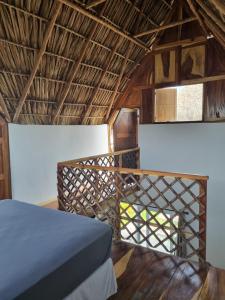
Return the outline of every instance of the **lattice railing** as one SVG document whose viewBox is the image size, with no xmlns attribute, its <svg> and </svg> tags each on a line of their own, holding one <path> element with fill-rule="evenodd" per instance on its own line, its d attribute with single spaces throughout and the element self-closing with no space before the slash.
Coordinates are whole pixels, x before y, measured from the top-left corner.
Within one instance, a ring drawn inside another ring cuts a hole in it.
<svg viewBox="0 0 225 300">
<path fill-rule="evenodd" d="M 206 211 L 207 181 L 208 177 L 204 176 L 182 174 L 115 167 L 117 164 L 117 155 L 104 156 L 107 157 L 107 164 L 111 163 L 115 166 L 108 166 L 94 165 L 93 160 L 97 161 L 98 164 L 104 162 L 100 159 L 91 159 L 61 163 L 58 164 L 58 196 L 61 209 L 75 213 L 97 218 L 107 222 L 114 227 L 114 238 L 126 240 L 162 251 L 187 258 L 205 260 L 206 254 Z"/>
</svg>

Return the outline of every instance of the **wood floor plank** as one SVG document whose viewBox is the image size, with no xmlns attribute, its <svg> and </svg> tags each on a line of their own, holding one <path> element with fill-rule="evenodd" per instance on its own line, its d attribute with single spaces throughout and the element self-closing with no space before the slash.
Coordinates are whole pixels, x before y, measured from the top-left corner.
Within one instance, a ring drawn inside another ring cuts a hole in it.
<svg viewBox="0 0 225 300">
<path fill-rule="evenodd" d="M 178 257 L 165 254 L 142 247 L 126 243 L 126 242 L 117 241 L 113 242 L 112 255 L 113 262 L 118 266 L 121 262 L 125 261 L 126 262 L 123 266 L 123 271 L 117 279 L 118 285 L 118 293 L 109 299 L 114 300 L 184 300 L 208 300 L 212 298 L 207 298 L 202 294 L 202 298 L 199 298 L 201 294 L 201 290 L 205 284 L 209 267 L 208 263 L 202 264 L 187 261 Z M 222 293 L 225 295 L 225 273 L 221 271 L 219 275 L 219 285 L 224 284 L 224 288 L 221 287 L 213 290 L 207 289 L 206 294 L 213 294 L 217 295 Z M 212 270 L 207 281 L 211 281 L 215 275 Z M 223 298 L 213 298 L 215 300 L 225 299 L 224 295 Z"/>
</svg>

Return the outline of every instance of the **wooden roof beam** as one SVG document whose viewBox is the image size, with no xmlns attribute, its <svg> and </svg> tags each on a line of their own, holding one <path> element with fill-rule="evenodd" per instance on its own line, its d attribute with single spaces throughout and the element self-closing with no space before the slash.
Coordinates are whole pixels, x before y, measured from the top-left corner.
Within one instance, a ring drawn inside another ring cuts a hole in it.
<svg viewBox="0 0 225 300">
<path fill-rule="evenodd" d="M 195 21 L 198 18 L 194 17 L 189 17 L 191 18 L 188 18 L 184 20 L 173 22 L 169 24 L 163 25 L 153 29 L 151 29 L 137 34 L 133 37 L 137 38 L 148 35 L 154 33 L 158 32 L 171 28 L 188 23 Z"/>
<path fill-rule="evenodd" d="M 205 3 L 204 1 L 196 0 L 196 1 L 201 8 L 214 23 L 215 21 L 215 25 L 217 25 L 220 29 L 222 31 L 225 33 L 225 26 L 221 19 L 216 16 L 217 15 L 213 13 Z M 208 17 L 204 18 L 207 19 L 207 18 Z"/>
<path fill-rule="evenodd" d="M 3 98 L 1 92 L 0 95 L 0 107 L 1 107 L 7 121 L 7 122 L 11 122 L 11 118 L 8 110 L 4 99 Z"/>
<path fill-rule="evenodd" d="M 86 8 L 89 9 L 97 6 L 107 1 L 105 0 L 96 0 L 94 1 L 93 1 L 86 5 Z"/>
<path fill-rule="evenodd" d="M 32 13 L 27 11 L 23 9 L 2 1 L 3 0 L 0 0 L 0 4 L 13 9 L 27 15 L 38 19 L 45 22 L 48 22 L 48 19 L 45 18 Z M 55 27 L 59 28 L 75 35 L 83 39 L 86 39 L 87 37 L 71 29 L 56 22 L 55 25 Z M 101 44 L 101 43 L 91 39 L 91 43 L 104 49 L 110 52 L 111 50 L 110 48 L 105 45 Z M 124 59 L 125 57 L 124 55 L 118 52 L 117 52 L 114 54 Z M 134 62 L 133 60 L 129 59 L 130 62 Z M 45 52 L 46 54 L 50 52 Z M 22 44 L 21 46 L 23 46 Z"/>
<path fill-rule="evenodd" d="M 220 11 L 224 16 L 225 14 L 225 5 L 224 1 L 220 0 L 211 0 L 211 1 L 214 5 L 218 11 Z"/>
<path fill-rule="evenodd" d="M 117 94 L 124 74 L 126 68 L 127 62 L 131 52 L 132 47 L 129 43 L 129 48 L 126 53 L 126 56 L 123 62 L 121 69 L 120 75 L 118 79 L 117 80 L 114 92 L 111 98 L 110 105 L 109 105 L 105 120 L 107 122 L 112 108 Z"/>
<path fill-rule="evenodd" d="M 149 52 L 150 50 L 144 43 L 136 39 L 132 36 L 119 29 L 113 25 L 106 21 L 101 17 L 97 16 L 86 9 L 82 7 L 76 3 L 72 2 L 68 0 L 58 0 L 62 3 L 68 6 L 91 19 L 111 30 L 122 37 L 130 41 L 144 50 Z"/>
<path fill-rule="evenodd" d="M 180 40 L 173 42 L 166 43 L 164 44 L 160 44 L 154 47 L 153 50 L 156 51 L 173 48 L 176 47 L 180 46 L 184 47 L 185 46 L 189 46 L 205 42 L 208 39 L 204 38 L 206 37 L 200 36 L 193 39 L 188 39 Z"/>
<path fill-rule="evenodd" d="M 131 5 L 132 5 L 132 6 L 139 14 L 145 18 L 145 20 L 152 24 L 152 25 L 157 26 L 159 25 L 155 22 L 155 21 L 142 11 L 143 10 L 136 5 L 135 4 L 135 3 L 130 0 L 124 0 Z"/>
<path fill-rule="evenodd" d="M 56 105 L 57 103 L 55 101 L 51 100 L 46 100 L 36 99 L 28 98 L 27 97 L 26 102 L 37 103 L 49 105 Z M 65 101 L 64 106 L 81 107 L 83 107 L 81 108 L 88 106 L 84 103 L 70 102 L 66 102 Z M 5 97 L 2 99 L 13 102 L 17 102 L 19 99 L 20 98 L 12 97 Z M 108 108 L 108 105 L 94 104 L 92 106 L 98 109 L 104 109 Z"/>
<path fill-rule="evenodd" d="M 201 28 L 204 33 L 204 34 L 207 38 L 208 34 L 208 31 L 205 25 L 203 20 L 202 19 L 195 6 L 192 0 L 187 0 L 188 6 L 189 4 L 190 9 L 192 12 L 196 17 L 199 23 Z"/>
<path fill-rule="evenodd" d="M 33 47 L 28 46 L 18 43 L 12 42 L 14 41 L 7 40 L 0 38 L 0 43 L 7 44 L 7 45 L 11 45 L 30 51 L 38 51 L 38 49 Z M 72 59 L 65 56 L 56 54 L 52 52 L 47 51 L 46 50 L 44 55 L 50 56 L 70 62 L 75 62 L 75 59 Z M 102 67 L 97 66 L 81 62 L 80 65 L 86 67 L 94 69 L 101 71 L 103 71 Z M 113 76 L 118 77 L 119 77 L 119 74 L 108 70 L 107 73 Z M 129 60 L 130 63 L 134 63 L 134 61 L 130 59 Z M 120 56 L 123 58 L 125 58 L 125 56 Z M 117 55 L 117 53 L 114 54 Z"/>
<path fill-rule="evenodd" d="M 68 81 L 57 79 L 52 78 L 48 77 L 42 76 L 37 75 L 39 76 L 35 76 L 34 80 L 37 79 L 42 79 L 47 81 L 54 82 L 61 84 L 66 84 L 67 82 Z M 0 73 L 6 74 L 23 77 L 29 77 L 29 74 L 17 72 L 15 72 L 3 70 L 0 69 Z M 71 86 L 76 86 L 90 89 L 94 89 L 96 87 L 93 85 L 85 84 L 76 82 L 72 82 Z M 101 86 L 100 90 L 111 93 L 115 92 L 114 91 L 113 89 L 103 88 Z M 120 93 L 119 91 L 118 93 Z"/>
<path fill-rule="evenodd" d="M 22 94 L 20 98 L 19 103 L 14 116 L 13 121 L 17 122 L 20 113 L 22 109 L 24 103 L 28 94 L 34 78 L 40 64 L 42 58 L 46 49 L 47 45 L 48 42 L 55 24 L 57 18 L 61 9 L 62 5 L 60 2 L 56 1 L 54 2 L 52 18 L 47 26 L 47 28 L 44 36 L 42 45 L 39 51 L 35 60 L 34 66 L 29 78 L 22 92 Z"/>
</svg>

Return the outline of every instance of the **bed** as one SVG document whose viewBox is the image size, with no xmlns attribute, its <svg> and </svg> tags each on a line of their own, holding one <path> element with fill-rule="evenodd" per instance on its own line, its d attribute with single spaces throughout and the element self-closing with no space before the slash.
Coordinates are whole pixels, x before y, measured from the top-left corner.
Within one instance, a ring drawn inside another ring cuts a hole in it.
<svg viewBox="0 0 225 300">
<path fill-rule="evenodd" d="M 7 300 L 15 299 L 20 300 L 41 300 L 63 300 L 61 299 L 69 300 L 104 300 L 116 293 L 117 287 L 111 258 L 110 258 L 112 238 L 112 229 L 107 225 L 96 220 L 89 218 L 32 205 L 13 200 L 4 200 L 0 202 L 0 300 Z"/>
</svg>

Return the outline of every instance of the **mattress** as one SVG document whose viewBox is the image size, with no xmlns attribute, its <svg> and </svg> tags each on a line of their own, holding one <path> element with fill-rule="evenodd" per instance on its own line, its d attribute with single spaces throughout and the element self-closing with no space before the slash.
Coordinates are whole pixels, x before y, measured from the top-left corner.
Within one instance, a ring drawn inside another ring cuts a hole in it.
<svg viewBox="0 0 225 300">
<path fill-rule="evenodd" d="M 63 299 L 68 295 L 110 257 L 112 237 L 112 231 L 111 227 L 96 220 L 72 214 L 49 209 L 28 204 L 13 200 L 11 201 L 0 201 L 0 300 L 22 299 L 40 300 Z"/>
</svg>

